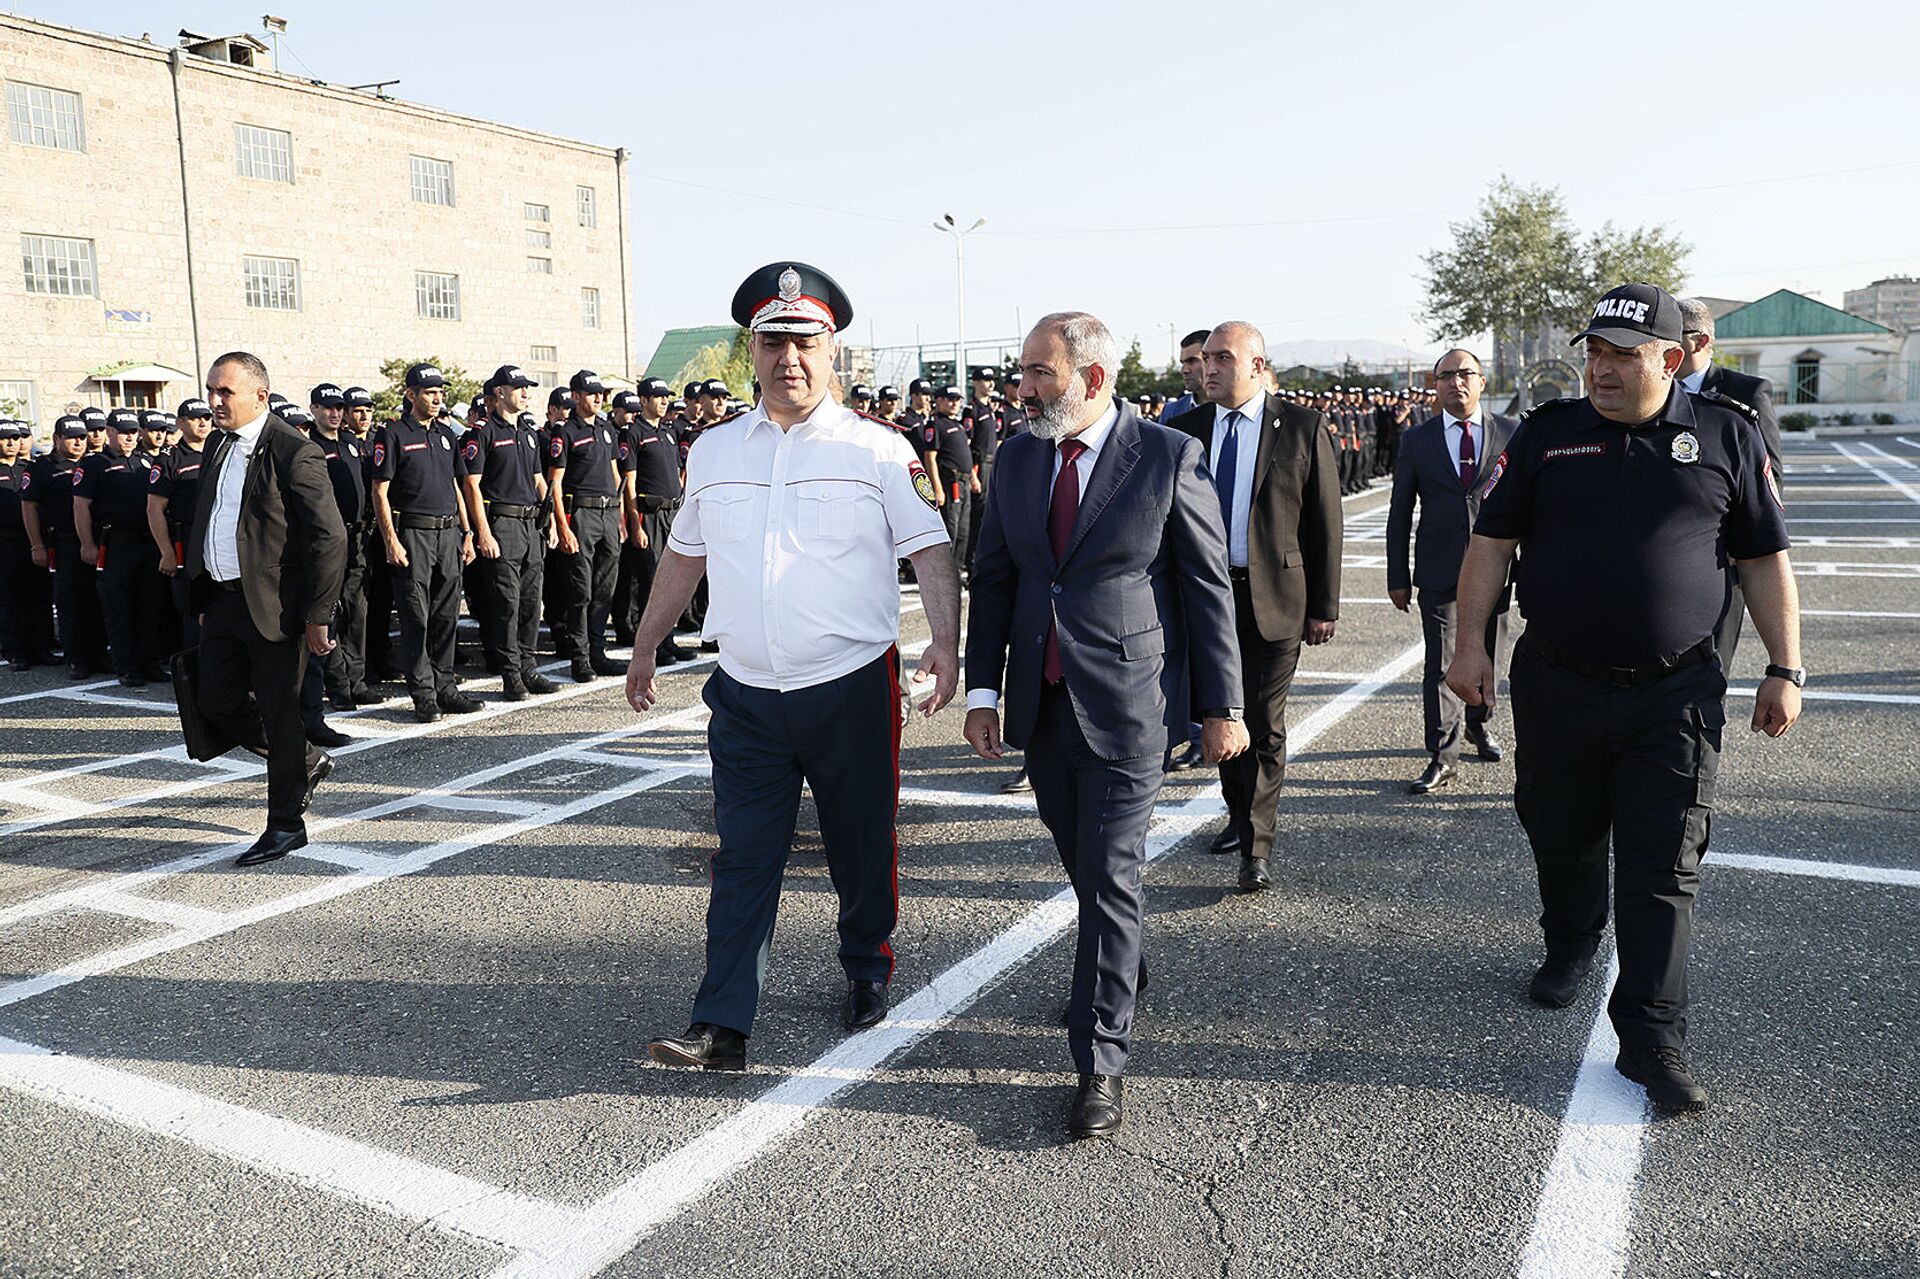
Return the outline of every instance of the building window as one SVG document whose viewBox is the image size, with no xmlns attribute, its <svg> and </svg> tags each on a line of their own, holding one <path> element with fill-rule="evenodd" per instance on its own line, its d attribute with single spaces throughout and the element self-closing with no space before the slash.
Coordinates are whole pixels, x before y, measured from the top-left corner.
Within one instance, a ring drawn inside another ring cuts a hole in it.
<svg viewBox="0 0 1920 1279">
<path fill-rule="evenodd" d="M 527 247 L 532 248 L 545 249 L 551 247 L 552 240 L 551 231 L 529 228 L 525 231 Z"/>
<path fill-rule="evenodd" d="M 581 307 L 583 327 L 594 329 L 600 328 L 600 294 L 598 288 L 581 288 Z"/>
<path fill-rule="evenodd" d="M 416 271 L 415 278 L 417 313 L 422 318 L 449 320 L 460 320 L 458 276 L 451 274 Z"/>
<path fill-rule="evenodd" d="M 532 345 L 530 349 L 529 363 L 537 364 L 557 364 L 557 347 L 552 345 Z"/>
<path fill-rule="evenodd" d="M 33 423 L 38 419 L 34 383 L 30 381 L 0 381 L 0 414 Z"/>
<path fill-rule="evenodd" d="M 576 190 L 576 199 L 578 222 L 581 227 L 592 228 L 597 227 L 597 216 L 595 190 L 591 187 L 579 186 Z"/>
<path fill-rule="evenodd" d="M 552 275 L 553 271 L 552 259 L 547 257 L 530 256 L 526 258 L 527 269 L 529 273 Z"/>
<path fill-rule="evenodd" d="M 97 297 L 97 287 L 93 241 L 47 236 L 22 235 L 21 242 L 26 291 L 30 293 L 72 297 Z"/>
<path fill-rule="evenodd" d="M 252 308 L 291 311 L 300 310 L 299 275 L 297 260 L 284 258 L 245 256 L 243 260 L 246 305 Z"/>
<path fill-rule="evenodd" d="M 526 220 L 550 224 L 551 218 L 550 206 L 544 204 L 528 203 L 523 203 L 523 215 Z"/>
<path fill-rule="evenodd" d="M 454 195 L 453 167 L 451 162 L 418 156 L 410 156 L 411 192 L 413 201 L 450 207 L 455 203 Z"/>
<path fill-rule="evenodd" d="M 290 136 L 288 132 L 241 124 L 235 126 L 235 150 L 237 170 L 240 176 L 291 184 L 293 180 Z"/>
<path fill-rule="evenodd" d="M 78 94 L 32 85 L 10 82 L 6 86 L 6 101 L 11 139 L 15 142 L 77 152 L 85 149 L 81 100 Z"/>
</svg>

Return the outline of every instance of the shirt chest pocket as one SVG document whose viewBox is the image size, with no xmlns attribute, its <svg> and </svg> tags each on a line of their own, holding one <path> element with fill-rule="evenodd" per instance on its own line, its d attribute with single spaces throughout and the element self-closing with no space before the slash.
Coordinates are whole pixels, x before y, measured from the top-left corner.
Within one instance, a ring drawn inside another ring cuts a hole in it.
<svg viewBox="0 0 1920 1279">
<path fill-rule="evenodd" d="M 808 541 L 836 542 L 851 539 L 857 529 L 863 495 L 861 485 L 842 482 L 812 482 L 796 486 L 796 528 L 800 537 Z"/>
<path fill-rule="evenodd" d="M 709 542 L 726 544 L 742 542 L 748 539 L 754 531 L 756 502 L 754 493 L 744 489 L 703 496 L 701 506 L 701 527 L 704 538 Z"/>
</svg>

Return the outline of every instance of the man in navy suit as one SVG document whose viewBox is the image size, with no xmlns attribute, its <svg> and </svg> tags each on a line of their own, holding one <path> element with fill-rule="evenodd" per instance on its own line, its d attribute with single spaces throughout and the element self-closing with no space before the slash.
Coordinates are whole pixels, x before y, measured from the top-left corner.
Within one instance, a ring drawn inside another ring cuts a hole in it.
<svg viewBox="0 0 1920 1279">
<path fill-rule="evenodd" d="M 1408 612 L 1416 586 L 1425 642 L 1423 697 L 1428 765 L 1408 789 L 1415 794 L 1429 794 L 1446 786 L 1454 777 L 1464 735 L 1484 761 L 1499 761 L 1505 752 L 1487 727 L 1493 704 L 1465 706 L 1444 681 L 1457 639 L 1456 587 L 1473 520 L 1477 517 L 1481 495 L 1518 423 L 1515 419 L 1483 410 L 1484 377 L 1478 357 L 1463 349 L 1452 349 L 1434 367 L 1441 412 L 1406 431 L 1396 460 L 1386 533 L 1389 598 L 1400 611 Z M 1508 593 L 1503 591 L 1488 622 L 1485 643 L 1498 665 L 1508 642 Z M 1412 535 L 1413 563 L 1409 574 L 1407 546 Z M 1420 511 L 1416 533 L 1412 522 L 1416 500 Z"/>
<path fill-rule="evenodd" d="M 1044 317 L 1027 337 L 1020 356 L 1029 430 L 1000 446 L 975 558 L 966 669 L 969 690 L 965 737 L 983 759 L 1001 759 L 1004 743 L 1023 749 L 1040 814 L 1054 839 L 1078 901 L 1079 928 L 1068 1020 L 1070 1049 L 1079 1075 L 1068 1124 L 1075 1137 L 1112 1132 L 1123 1122 L 1121 1077 L 1128 1057 L 1140 966 L 1146 834 L 1170 749 L 1185 745 L 1190 718 L 1201 719 L 1206 762 L 1215 763 L 1246 750 L 1240 665 L 1220 506 L 1198 440 L 1140 419 L 1111 389 L 1119 358 L 1110 332 L 1090 314 L 1064 311 Z"/>
</svg>

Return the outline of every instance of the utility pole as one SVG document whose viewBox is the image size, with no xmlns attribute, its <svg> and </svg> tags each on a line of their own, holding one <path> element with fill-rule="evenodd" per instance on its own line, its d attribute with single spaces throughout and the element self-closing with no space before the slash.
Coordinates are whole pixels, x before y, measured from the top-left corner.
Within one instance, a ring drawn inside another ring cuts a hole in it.
<svg viewBox="0 0 1920 1279">
<path fill-rule="evenodd" d="M 965 392 L 968 381 L 968 370 L 966 362 L 965 323 L 964 237 L 986 225 L 986 217 L 980 217 L 963 231 L 952 214 L 947 213 L 933 223 L 934 228 L 949 234 L 953 237 L 956 255 L 957 291 L 957 329 L 955 371 L 955 382 Z"/>
</svg>

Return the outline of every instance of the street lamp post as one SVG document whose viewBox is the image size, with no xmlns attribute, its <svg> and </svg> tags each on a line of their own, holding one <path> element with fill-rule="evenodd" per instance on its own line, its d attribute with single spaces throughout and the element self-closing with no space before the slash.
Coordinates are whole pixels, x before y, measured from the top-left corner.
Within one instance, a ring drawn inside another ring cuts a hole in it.
<svg viewBox="0 0 1920 1279">
<path fill-rule="evenodd" d="M 965 349 L 965 293 L 964 270 L 964 237 L 986 225 L 986 217 L 979 217 L 963 231 L 950 212 L 932 224 L 937 230 L 950 234 L 953 238 L 956 255 L 957 295 L 957 331 L 955 373 L 955 383 L 965 390 L 968 380 Z"/>
</svg>

